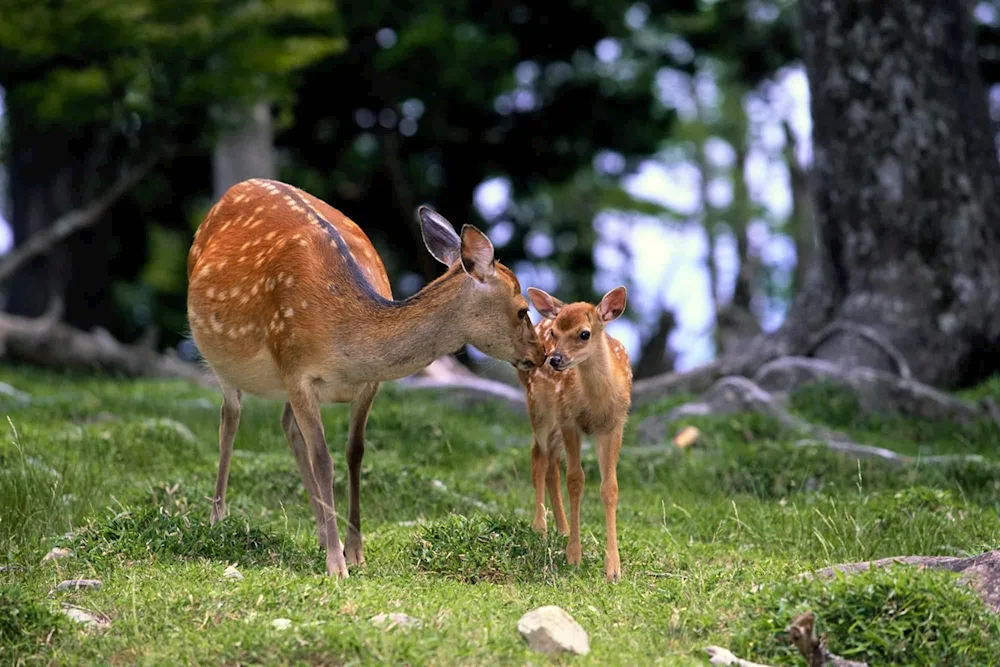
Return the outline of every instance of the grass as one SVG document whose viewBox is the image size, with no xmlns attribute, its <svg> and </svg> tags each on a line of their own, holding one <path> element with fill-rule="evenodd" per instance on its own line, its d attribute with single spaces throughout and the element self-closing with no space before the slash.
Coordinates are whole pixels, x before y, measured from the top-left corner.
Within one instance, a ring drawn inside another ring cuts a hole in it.
<svg viewBox="0 0 1000 667">
<path fill-rule="evenodd" d="M 307 499 L 278 423 L 280 405 L 246 399 L 229 486 L 230 517 L 213 527 L 207 524 L 217 462 L 218 395 L 183 384 L 53 374 L 7 367 L 0 379 L 33 397 L 27 405 L 0 394 L 0 567 L 0 664 L 541 664 L 707 664 L 703 646 L 717 643 L 759 663 L 801 665 L 780 633 L 796 612 L 812 608 L 835 653 L 876 664 L 998 665 L 999 622 L 953 574 L 902 567 L 822 581 L 795 579 L 797 573 L 836 563 L 907 554 L 968 555 L 1000 546 L 1000 432 L 987 423 L 960 427 L 863 414 L 850 399 L 824 386 L 804 389 L 790 403 L 797 414 L 847 432 L 862 441 L 909 453 L 979 453 L 986 462 L 896 466 L 793 445 L 779 424 L 754 414 L 690 419 L 704 434 L 690 450 L 634 448 L 634 427 L 645 417 L 664 413 L 682 397 L 645 407 L 631 417 L 619 471 L 618 531 L 625 580 L 611 587 L 603 579 L 604 523 L 595 453 L 586 450 L 582 568 L 566 565 L 564 537 L 533 533 L 527 421 L 490 404 L 458 409 L 432 394 L 383 389 L 370 419 L 361 490 L 367 565 L 342 583 L 326 579 Z M 587 657 L 546 658 L 529 652 L 515 629 L 519 616 L 545 603 L 561 605 L 589 631 L 592 650 Z M 335 464 L 337 509 L 346 511 L 345 465 L 346 406 L 327 406 L 323 417 Z M 57 613 L 63 602 L 102 612 L 112 620 L 107 629 L 84 629 Z M 368 619 L 382 612 L 403 612 L 423 621 L 420 628 L 379 629 Z M 61 579 L 101 578 L 100 590 L 52 591 Z M 1000 397 L 1000 382 L 993 380 L 969 395 Z M 55 546 L 71 550 L 66 559 L 41 563 L 42 556 Z M 239 581 L 222 576 L 231 564 L 244 575 Z M 279 617 L 292 623 L 283 631 L 272 624 Z"/>
</svg>

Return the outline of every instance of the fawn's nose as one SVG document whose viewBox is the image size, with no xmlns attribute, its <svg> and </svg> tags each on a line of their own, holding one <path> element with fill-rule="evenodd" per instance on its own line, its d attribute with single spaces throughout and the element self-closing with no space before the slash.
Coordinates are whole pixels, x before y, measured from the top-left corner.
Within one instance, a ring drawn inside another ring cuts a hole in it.
<svg viewBox="0 0 1000 667">
<path fill-rule="evenodd" d="M 550 365 L 554 368 L 560 367 L 563 363 L 563 356 L 560 354 L 553 354 L 549 359 Z"/>
</svg>

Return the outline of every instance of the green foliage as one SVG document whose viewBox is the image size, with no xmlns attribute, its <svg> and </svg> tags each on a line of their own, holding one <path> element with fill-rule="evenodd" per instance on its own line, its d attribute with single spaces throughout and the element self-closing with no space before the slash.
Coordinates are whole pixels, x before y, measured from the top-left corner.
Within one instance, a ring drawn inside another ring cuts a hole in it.
<svg viewBox="0 0 1000 667">
<path fill-rule="evenodd" d="M 579 569 L 565 564 L 566 540 L 553 529 L 543 538 L 528 527 L 534 507 L 526 420 L 490 403 L 466 408 L 436 394 L 386 387 L 374 404 L 362 476 L 361 510 L 367 563 L 341 582 L 327 580 L 306 495 L 278 422 L 281 405 L 246 397 L 232 463 L 226 520 L 210 527 L 208 519 L 217 463 L 219 395 L 178 382 L 135 381 L 5 368 L 0 380 L 30 395 L 30 403 L 0 393 L 0 409 L 17 428 L 0 441 L 0 479 L 0 628 L 12 627 L 4 608 L 27 609 L 12 622 L 25 639 L 13 656 L 40 656 L 45 662 L 155 664 L 388 662 L 394 664 L 524 664 L 538 661 L 517 635 L 516 619 L 537 605 L 556 604 L 570 612 L 590 634 L 592 654 L 573 661 L 588 664 L 641 664 L 656 654 L 669 664 L 702 664 L 704 645 L 725 645 L 746 658 L 771 664 L 794 664 L 780 631 L 797 610 L 812 608 L 835 651 L 880 664 L 993 664 L 984 649 L 998 641 L 996 623 L 968 587 L 941 573 L 898 569 L 827 582 L 797 582 L 794 575 L 828 565 L 910 554 L 963 556 L 994 548 L 1000 541 L 996 458 L 963 466 L 891 465 L 793 445 L 794 437 L 766 418 L 738 415 L 699 419 L 703 439 L 686 451 L 637 449 L 632 425 L 627 431 L 619 468 L 618 534 L 625 579 L 615 586 L 603 581 L 604 519 L 595 451 L 584 449 L 586 479 L 581 510 L 583 562 Z M 344 536 L 346 507 L 346 405 L 324 408 L 324 425 L 334 459 L 336 507 Z M 61 620 L 48 612 L 63 600 L 108 615 L 110 631 L 96 632 L 71 623 L 48 635 Z M 371 617 L 400 611 L 423 621 L 419 631 L 376 628 Z M 101 589 L 51 592 L 58 582 L 79 575 L 103 580 Z M 966 446 L 943 433 L 922 445 L 944 455 Z M 669 411 L 672 399 L 637 411 L 630 422 Z M 55 545 L 71 548 L 68 558 L 42 564 L 42 556 Z M 864 441 L 893 441 L 892 432 L 859 432 Z M 244 579 L 226 579 L 222 571 L 234 562 Z M 277 618 L 290 619 L 290 629 L 275 629 Z"/>
<path fill-rule="evenodd" d="M 418 570 L 428 574 L 448 577 L 466 583 L 490 582 L 491 583 L 550 580 L 557 571 L 564 549 L 550 533 L 547 539 L 534 532 L 527 523 L 502 516 L 476 514 L 469 517 L 457 515 L 422 526 L 413 539 L 410 551 L 410 560 Z"/>
<path fill-rule="evenodd" d="M 1000 640 L 1000 619 L 985 606 L 972 589 L 959 583 L 955 574 L 937 570 L 920 570 L 911 566 L 900 565 L 885 569 L 836 576 L 829 580 L 804 579 L 765 587 L 752 601 L 747 630 L 739 634 L 733 651 L 741 655 L 753 655 L 755 661 L 780 660 L 780 664 L 797 664 L 801 659 L 785 638 L 785 629 L 798 613 L 811 609 L 818 617 L 818 633 L 828 633 L 830 650 L 843 657 L 880 665 L 946 664 L 951 665 L 998 665 L 995 648 Z"/>
<path fill-rule="evenodd" d="M 40 602 L 34 593 L 17 584 L 0 583 L 0 660 L 8 664 L 17 664 L 17 658 L 33 654 L 38 656 L 54 638 L 58 640 L 57 634 L 65 631 L 68 624 L 64 617 L 54 613 L 47 604 Z"/>
<path fill-rule="evenodd" d="M 206 559 L 227 563 L 239 562 L 257 566 L 276 565 L 303 569 L 315 566 L 315 559 L 311 559 L 284 536 L 271 533 L 237 518 L 230 518 L 212 526 L 200 517 L 178 512 L 171 512 L 162 507 L 147 506 L 122 509 L 90 522 L 65 541 L 66 546 L 92 563 L 112 561 L 117 563 L 150 558 Z"/>
</svg>

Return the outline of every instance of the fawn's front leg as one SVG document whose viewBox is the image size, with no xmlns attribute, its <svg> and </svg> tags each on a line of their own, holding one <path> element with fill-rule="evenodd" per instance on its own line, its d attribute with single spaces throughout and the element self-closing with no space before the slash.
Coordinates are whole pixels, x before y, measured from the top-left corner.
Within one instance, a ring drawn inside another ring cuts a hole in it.
<svg viewBox="0 0 1000 667">
<path fill-rule="evenodd" d="M 532 525 L 533 530 L 543 535 L 547 533 L 546 513 L 544 499 L 546 476 L 549 464 L 549 456 L 541 448 L 536 438 L 531 446 L 531 473 L 535 494 L 535 513 Z"/>
<path fill-rule="evenodd" d="M 621 567 L 617 543 L 616 520 L 616 512 L 618 497 L 618 487 L 616 470 L 618 458 L 622 440 L 622 427 L 618 426 L 615 430 L 597 435 L 596 442 L 601 477 L 601 496 L 605 511 L 606 533 L 606 546 L 605 567 L 606 577 L 609 582 L 618 582 L 621 578 Z"/>
<path fill-rule="evenodd" d="M 572 565 L 580 565 L 582 558 L 582 551 L 580 537 L 580 521 L 581 501 L 585 478 L 581 462 L 581 444 L 579 432 L 575 425 L 561 427 L 567 461 L 567 487 L 570 503 L 570 523 L 569 538 L 567 548 L 567 562 Z"/>
</svg>

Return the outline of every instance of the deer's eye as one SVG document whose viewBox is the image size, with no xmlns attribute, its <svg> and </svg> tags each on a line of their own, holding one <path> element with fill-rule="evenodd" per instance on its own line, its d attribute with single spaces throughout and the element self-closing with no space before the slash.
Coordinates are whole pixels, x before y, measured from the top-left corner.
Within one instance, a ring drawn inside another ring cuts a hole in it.
<svg viewBox="0 0 1000 667">
<path fill-rule="evenodd" d="M 590 337 L 590 331 L 588 330 L 582 330 L 580 334 L 580 338 L 583 340 L 588 340 Z"/>
<path fill-rule="evenodd" d="M 524 308 L 519 310 L 518 315 L 519 319 L 523 319 L 527 318 L 528 314 L 528 309 Z"/>
</svg>

